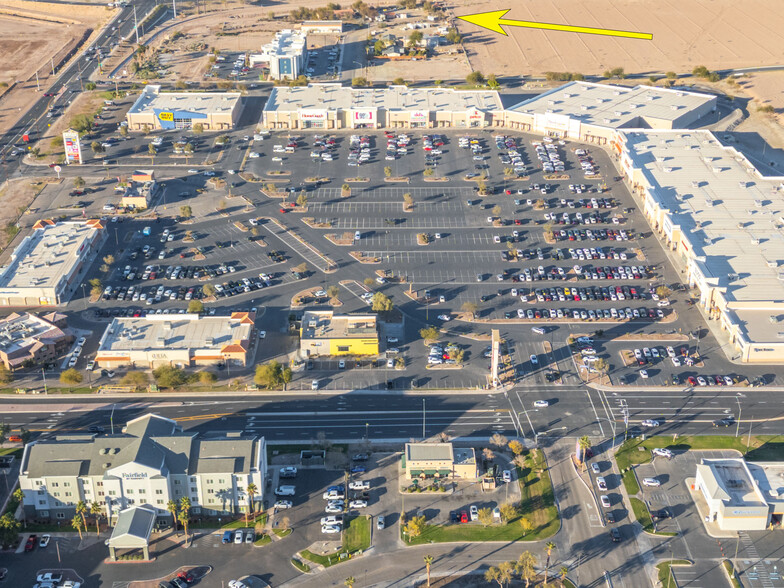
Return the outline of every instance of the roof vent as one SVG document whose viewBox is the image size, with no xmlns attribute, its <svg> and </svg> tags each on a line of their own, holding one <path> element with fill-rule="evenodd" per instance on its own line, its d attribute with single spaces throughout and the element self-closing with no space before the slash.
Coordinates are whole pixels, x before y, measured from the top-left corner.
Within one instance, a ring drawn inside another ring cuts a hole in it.
<svg viewBox="0 0 784 588">
<path fill-rule="evenodd" d="M 775 261 L 767 261 L 766 263 L 769 268 L 774 269 L 778 267 L 778 263 Z"/>
<path fill-rule="evenodd" d="M 649 95 L 646 97 L 648 101 L 653 101 L 655 98 L 655 96 L 653 95 Z"/>
<path fill-rule="evenodd" d="M 694 188 L 698 188 L 700 184 L 699 181 L 695 180 L 692 180 L 691 182 L 691 186 Z"/>
<path fill-rule="evenodd" d="M 674 168 L 670 167 L 664 167 L 663 170 L 664 172 L 669 173 L 670 173 L 674 171 Z"/>
<path fill-rule="evenodd" d="M 711 198 L 707 197 L 706 196 L 705 201 L 706 206 L 711 207 L 715 206 L 714 205 L 714 201 Z"/>
<path fill-rule="evenodd" d="M 105 469 L 109 469 L 107 468 L 111 467 L 111 463 L 109 462 L 104 462 L 103 464 L 103 468 Z"/>
<path fill-rule="evenodd" d="M 740 188 L 746 188 L 748 185 L 749 184 L 745 181 L 742 180 L 738 182 Z"/>
<path fill-rule="evenodd" d="M 761 241 L 760 240 L 759 238 L 752 236 L 750 240 L 751 244 L 755 245 L 759 245 Z"/>
</svg>

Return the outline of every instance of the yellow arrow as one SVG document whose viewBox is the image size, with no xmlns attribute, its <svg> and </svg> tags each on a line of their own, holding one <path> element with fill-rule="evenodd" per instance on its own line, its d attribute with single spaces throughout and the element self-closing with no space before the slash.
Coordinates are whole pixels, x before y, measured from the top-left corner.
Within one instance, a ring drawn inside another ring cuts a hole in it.
<svg viewBox="0 0 784 588">
<path fill-rule="evenodd" d="M 652 40 L 653 34 L 599 28 L 565 25 L 506 19 L 501 18 L 510 10 L 491 11 L 463 16 L 459 16 L 460 19 L 478 26 L 507 36 L 507 32 L 503 29 L 501 25 L 520 27 L 590 34 L 628 38 Z"/>
</svg>

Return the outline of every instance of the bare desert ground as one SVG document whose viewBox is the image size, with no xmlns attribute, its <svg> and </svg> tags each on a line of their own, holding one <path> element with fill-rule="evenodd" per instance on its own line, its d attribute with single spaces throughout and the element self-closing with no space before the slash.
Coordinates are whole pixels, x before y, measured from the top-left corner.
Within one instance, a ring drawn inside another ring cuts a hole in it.
<svg viewBox="0 0 784 588">
<path fill-rule="evenodd" d="M 542 0 L 534 2 L 515 2 L 505 18 L 636 31 L 654 34 L 650 41 L 508 27 L 508 37 L 486 31 L 463 21 L 458 21 L 458 28 L 466 38 L 473 68 L 486 73 L 514 75 L 529 74 L 537 75 L 547 71 L 566 71 L 598 75 L 609 68 L 622 67 L 628 72 L 641 73 L 686 72 L 701 64 L 712 70 L 750 66 L 781 64 L 784 56 L 780 32 L 784 26 L 784 15 L 780 0 L 599 0 Z M 456 16 L 507 8 L 488 1 L 454 0 L 452 4 Z"/>
</svg>

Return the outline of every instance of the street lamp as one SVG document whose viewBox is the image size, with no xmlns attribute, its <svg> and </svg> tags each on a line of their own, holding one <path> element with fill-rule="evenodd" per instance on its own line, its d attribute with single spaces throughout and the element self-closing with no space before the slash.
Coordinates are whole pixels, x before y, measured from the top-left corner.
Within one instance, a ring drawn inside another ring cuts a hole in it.
<svg viewBox="0 0 784 588">
<path fill-rule="evenodd" d="M 534 438 L 534 443 L 537 447 L 538 445 L 538 437 L 541 435 L 545 435 L 550 432 L 557 430 L 565 430 L 568 428 L 565 426 L 561 426 L 563 427 L 558 427 L 552 428 L 542 432 L 539 432 L 535 433 Z"/>
<path fill-rule="evenodd" d="M 736 439 L 739 435 L 739 429 L 741 420 L 742 410 L 738 395 L 736 393 L 736 401 L 739 409 L 737 422 L 736 425 Z"/>
</svg>

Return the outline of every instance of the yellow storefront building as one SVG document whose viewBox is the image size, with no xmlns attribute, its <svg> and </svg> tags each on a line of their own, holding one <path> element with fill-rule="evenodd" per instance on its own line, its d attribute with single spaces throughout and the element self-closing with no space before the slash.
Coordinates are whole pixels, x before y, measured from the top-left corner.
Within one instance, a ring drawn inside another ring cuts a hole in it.
<svg viewBox="0 0 784 588">
<path fill-rule="evenodd" d="M 328 310 L 309 310 L 304 312 L 300 332 L 300 349 L 303 357 L 349 355 L 377 355 L 379 351 L 379 341 L 377 327 L 377 316 L 372 314 L 358 315 L 337 315 Z"/>
</svg>

